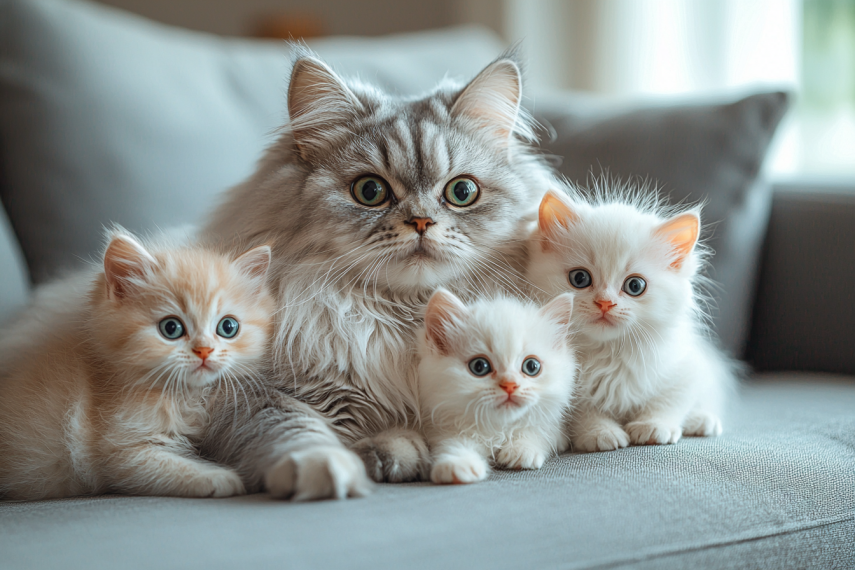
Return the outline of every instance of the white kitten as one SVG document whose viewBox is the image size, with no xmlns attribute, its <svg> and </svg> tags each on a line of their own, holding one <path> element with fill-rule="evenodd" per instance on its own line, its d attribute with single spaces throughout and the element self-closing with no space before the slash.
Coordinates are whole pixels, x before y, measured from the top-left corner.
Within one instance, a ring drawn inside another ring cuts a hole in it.
<svg viewBox="0 0 855 570">
<path fill-rule="evenodd" d="M 563 452 L 569 444 L 562 432 L 563 420 L 571 401 L 577 361 L 568 341 L 568 328 L 573 306 L 573 297 L 567 294 L 560 295 L 541 309 L 512 299 L 480 300 L 468 307 L 448 291 L 440 289 L 431 298 L 425 313 L 425 326 L 420 335 L 419 391 L 423 422 L 432 453 L 431 479 L 436 483 L 470 483 L 485 479 L 490 471 L 487 458 L 493 456 L 498 466 L 516 469 L 538 469 L 552 452 Z"/>
<path fill-rule="evenodd" d="M 645 199 L 641 194 L 615 191 L 589 199 L 549 191 L 541 203 L 538 228 L 531 242 L 529 280 L 548 296 L 569 290 L 575 292 L 576 306 L 573 321 L 577 336 L 580 363 L 579 390 L 569 431 L 575 451 L 613 450 L 632 444 L 675 444 L 682 435 L 717 436 L 722 432 L 720 417 L 726 393 L 734 378 L 734 365 L 711 344 L 698 304 L 697 282 L 702 256 L 697 245 L 700 228 L 699 210 L 664 212 L 654 197 Z"/>
</svg>

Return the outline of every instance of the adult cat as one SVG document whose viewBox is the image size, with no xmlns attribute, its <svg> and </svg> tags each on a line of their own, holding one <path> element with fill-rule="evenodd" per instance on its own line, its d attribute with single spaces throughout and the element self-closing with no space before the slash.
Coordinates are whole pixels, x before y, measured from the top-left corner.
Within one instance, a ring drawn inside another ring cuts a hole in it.
<svg viewBox="0 0 855 570">
<path fill-rule="evenodd" d="M 522 226 L 535 219 L 538 202 L 553 178 L 530 144 L 534 139 L 531 122 L 520 108 L 522 74 L 511 53 L 493 62 L 464 88 L 446 81 L 428 95 L 412 98 L 393 97 L 367 84 L 344 80 L 311 53 L 301 50 L 295 59 L 288 92 L 289 121 L 250 179 L 232 190 L 205 229 L 205 240 L 228 244 L 272 243 L 271 283 L 278 300 L 271 399 L 254 401 L 252 417 L 234 429 L 227 409 L 204 445 L 206 453 L 242 472 L 252 487 L 263 480 L 274 495 L 316 498 L 347 495 L 359 480 L 360 465 L 326 438 L 316 442 L 312 430 L 321 430 L 321 423 L 292 408 L 297 400 L 308 403 L 365 462 L 370 476 L 377 481 L 404 481 L 428 477 L 429 458 L 423 436 L 411 429 L 418 413 L 413 356 L 414 337 L 431 291 L 442 285 L 466 299 L 493 289 L 515 290 L 525 257 Z"/>
</svg>

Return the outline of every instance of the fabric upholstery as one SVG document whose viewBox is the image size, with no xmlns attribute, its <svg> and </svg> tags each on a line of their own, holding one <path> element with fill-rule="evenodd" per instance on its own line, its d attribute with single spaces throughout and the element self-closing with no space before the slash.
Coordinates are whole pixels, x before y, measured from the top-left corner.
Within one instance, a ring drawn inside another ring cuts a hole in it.
<svg viewBox="0 0 855 570">
<path fill-rule="evenodd" d="M 0 141 L 2 145 L 0 193 L 37 284 L 77 260 L 90 258 L 101 245 L 101 226 L 115 221 L 133 230 L 195 223 L 214 207 L 219 192 L 246 177 L 285 115 L 284 89 L 289 63 L 287 45 L 275 42 L 225 39 L 167 27 L 97 5 L 59 0 L 0 0 Z M 711 244 L 717 250 L 712 277 L 718 281 L 716 323 L 725 348 L 741 354 L 750 312 L 759 245 L 766 226 L 770 197 L 768 186 L 754 183 L 770 138 L 788 103 L 784 93 L 756 95 L 736 102 L 627 109 L 571 97 L 533 96 L 526 101 L 537 117 L 556 129 L 556 138 L 544 146 L 563 159 L 560 170 L 572 180 L 582 180 L 602 166 L 621 178 L 636 176 L 661 182 L 674 199 L 707 200 L 706 220 L 716 224 Z M 490 33 L 473 27 L 379 39 L 340 38 L 314 42 L 310 45 L 345 75 L 357 75 L 396 92 L 415 94 L 430 88 L 444 75 L 470 77 L 502 51 L 502 43 Z"/>
<path fill-rule="evenodd" d="M 771 376 L 748 382 L 723 436 L 717 439 L 687 438 L 672 446 L 635 447 L 614 452 L 561 456 L 535 472 L 497 472 L 486 482 L 470 486 L 380 485 L 372 496 L 357 500 L 303 504 L 272 502 L 262 495 L 220 500 L 112 497 L 0 504 L 0 565 L 5 568 L 129 569 L 152 567 L 213 570 L 219 568 L 574 568 L 607 567 L 670 568 L 855 568 L 855 390 L 850 379 L 818 376 Z"/>
<path fill-rule="evenodd" d="M 5 319 L 14 315 L 27 301 L 29 290 L 29 275 L 17 240 L 4 210 L 0 206 L 0 319 Z"/>
<path fill-rule="evenodd" d="M 763 258 L 761 283 L 757 300 L 748 355 L 750 362 L 759 370 L 809 370 L 855 374 L 855 303 L 851 289 L 855 279 L 855 199 L 850 188 L 838 189 L 793 184 L 778 188 L 773 202 L 772 217 Z"/>
<path fill-rule="evenodd" d="M 90 258 L 101 246 L 103 225 L 116 221 L 131 230 L 195 223 L 213 207 L 220 192 L 247 176 L 285 117 L 285 88 L 291 59 L 285 42 L 226 39 L 167 27 L 125 13 L 88 3 L 57 0 L 0 0 L 0 170 L 5 175 L 0 190 L 35 281 L 41 282 L 77 260 Z M 431 88 L 443 75 L 470 77 L 500 53 L 503 45 L 487 31 L 466 27 L 444 31 L 378 39 L 335 39 L 313 42 L 310 46 L 333 65 L 393 90 L 415 93 Z"/>
<path fill-rule="evenodd" d="M 585 186 L 592 176 L 608 175 L 624 180 L 648 180 L 659 185 L 671 203 L 704 201 L 703 222 L 709 230 L 706 236 L 715 253 L 709 275 L 718 285 L 709 289 L 714 301 L 711 307 L 716 329 L 724 347 L 737 356 L 742 354 L 747 336 L 762 243 L 769 218 L 771 195 L 770 186 L 757 180 L 769 143 L 788 106 L 788 96 L 784 93 L 763 93 L 728 102 L 667 106 L 651 106 L 622 111 L 592 103 L 568 105 L 566 96 L 538 101 L 537 112 L 554 130 L 554 140 L 544 145 L 561 159 L 560 170 L 567 178 Z"/>
</svg>

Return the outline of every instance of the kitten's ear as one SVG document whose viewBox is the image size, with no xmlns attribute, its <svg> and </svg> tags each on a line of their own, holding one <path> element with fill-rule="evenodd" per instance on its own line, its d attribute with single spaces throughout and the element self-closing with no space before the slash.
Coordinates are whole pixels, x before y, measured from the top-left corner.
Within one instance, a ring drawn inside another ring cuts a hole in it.
<svg viewBox="0 0 855 570">
<path fill-rule="evenodd" d="M 107 293 L 110 298 L 124 298 L 133 293 L 132 281 L 141 277 L 157 263 L 153 256 L 133 237 L 124 233 L 113 233 L 105 253 L 103 262 L 107 286 Z"/>
<path fill-rule="evenodd" d="M 543 317 L 553 321 L 561 325 L 566 326 L 570 324 L 574 305 L 574 296 L 570 293 L 564 293 L 554 298 L 540 309 L 539 314 Z"/>
<path fill-rule="evenodd" d="M 270 245 L 262 245 L 249 250 L 238 257 L 234 262 L 238 269 L 246 275 L 263 283 L 266 278 L 270 266 L 272 253 Z"/>
<path fill-rule="evenodd" d="M 475 120 L 495 133 L 498 138 L 507 141 L 516 128 L 524 126 L 518 124 L 520 113 L 520 105 L 522 94 L 522 81 L 520 69 L 516 62 L 509 58 L 502 58 L 489 65 L 474 78 L 457 96 L 451 110 L 452 116 L 465 117 Z M 531 133 L 524 132 L 525 137 L 532 136 Z"/>
<path fill-rule="evenodd" d="M 466 307 L 457 297 L 447 290 L 440 288 L 432 296 L 426 308 L 425 317 L 426 334 L 428 341 L 434 345 L 440 353 L 447 356 L 451 353 L 448 338 L 448 329 L 451 324 L 462 319 L 468 311 Z"/>
<path fill-rule="evenodd" d="M 579 216 L 574 210 L 569 198 L 561 192 L 552 190 L 548 190 L 542 200 L 539 208 L 538 223 L 541 235 L 544 239 L 542 245 L 545 250 L 549 250 L 551 242 L 557 238 L 557 234 L 563 229 L 568 228 L 570 224 L 574 223 L 579 220 Z"/>
<path fill-rule="evenodd" d="M 654 235 L 663 238 L 671 243 L 675 254 L 675 258 L 671 265 L 674 268 L 679 269 L 692 251 L 698 240 L 700 227 L 700 216 L 695 212 L 688 212 L 674 217 L 668 220 L 655 229 Z"/>
<path fill-rule="evenodd" d="M 323 147 L 326 140 L 338 134 L 335 127 L 352 120 L 363 107 L 360 101 L 337 74 L 328 66 L 317 58 L 310 55 L 302 55 L 294 62 L 288 92 L 288 108 L 291 127 L 295 141 L 302 157 L 307 160 Z"/>
</svg>

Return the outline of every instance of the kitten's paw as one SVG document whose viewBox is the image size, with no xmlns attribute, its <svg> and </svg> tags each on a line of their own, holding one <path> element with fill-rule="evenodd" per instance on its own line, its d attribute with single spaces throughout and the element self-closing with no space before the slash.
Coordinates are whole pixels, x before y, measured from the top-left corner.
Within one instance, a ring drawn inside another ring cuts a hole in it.
<svg viewBox="0 0 855 570">
<path fill-rule="evenodd" d="M 716 437 L 722 434 L 722 424 L 720 418 L 712 413 L 697 410 L 690 413 L 684 424 L 683 430 L 683 434 L 687 436 L 710 437 Z"/>
<path fill-rule="evenodd" d="M 392 483 L 424 480 L 428 478 L 430 467 L 430 457 L 427 443 L 422 435 L 412 430 L 399 428 L 383 431 L 373 437 L 363 439 L 354 444 L 352 448 L 362 459 L 369 475 L 375 482 L 388 482 Z"/>
<path fill-rule="evenodd" d="M 463 484 L 479 482 L 487 478 L 489 471 L 489 467 L 484 459 L 473 454 L 464 456 L 450 456 L 440 457 L 434 465 L 431 471 L 430 477 L 431 481 L 437 484 Z"/>
<path fill-rule="evenodd" d="M 500 450 L 496 457 L 496 461 L 499 466 L 508 469 L 538 469 L 543 465 L 548 455 L 543 451 L 519 442 L 514 442 L 508 444 Z"/>
<path fill-rule="evenodd" d="M 645 421 L 635 421 L 628 423 L 625 427 L 626 432 L 629 436 L 631 443 L 637 445 L 673 444 L 678 442 L 682 434 L 682 430 L 679 425 L 667 423 L 655 420 L 647 420 Z"/>
<path fill-rule="evenodd" d="M 322 446 L 287 454 L 271 467 L 265 475 L 265 488 L 275 498 L 291 498 L 296 501 L 354 497 L 364 496 L 370 492 L 371 484 L 366 475 L 364 466 L 358 456 L 343 447 L 333 446 Z"/>
<path fill-rule="evenodd" d="M 630 442 L 629 436 L 620 425 L 614 422 L 602 423 L 587 431 L 572 438 L 572 445 L 573 451 L 585 452 L 610 451 L 627 447 Z"/>
<path fill-rule="evenodd" d="M 195 497 L 210 497 L 219 498 L 245 494 L 246 490 L 238 474 L 234 471 L 224 468 L 215 468 L 198 475 L 193 478 L 188 485 L 186 496 Z"/>
</svg>

